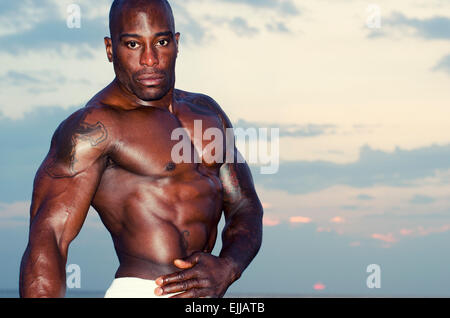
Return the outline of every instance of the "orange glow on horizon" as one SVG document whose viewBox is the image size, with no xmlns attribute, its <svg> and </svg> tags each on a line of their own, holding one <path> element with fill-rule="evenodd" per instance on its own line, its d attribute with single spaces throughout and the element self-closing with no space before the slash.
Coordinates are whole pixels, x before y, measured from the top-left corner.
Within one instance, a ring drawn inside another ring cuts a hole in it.
<svg viewBox="0 0 450 318">
<path fill-rule="evenodd" d="M 264 216 L 263 219 L 263 225 L 266 226 L 275 226 L 280 224 L 280 220 L 277 218 L 272 217 L 268 216 Z"/>
<path fill-rule="evenodd" d="M 311 218 L 300 216 L 294 216 L 289 219 L 290 223 L 310 223 L 312 221 Z"/>
<path fill-rule="evenodd" d="M 384 242 L 391 243 L 393 243 L 397 241 L 397 240 L 393 235 L 392 233 L 384 234 L 375 233 L 371 235 L 372 238 L 380 240 Z"/>
<path fill-rule="evenodd" d="M 319 282 L 315 284 L 314 284 L 313 288 L 316 290 L 323 290 L 327 287 L 325 285 L 320 282 Z"/>
</svg>

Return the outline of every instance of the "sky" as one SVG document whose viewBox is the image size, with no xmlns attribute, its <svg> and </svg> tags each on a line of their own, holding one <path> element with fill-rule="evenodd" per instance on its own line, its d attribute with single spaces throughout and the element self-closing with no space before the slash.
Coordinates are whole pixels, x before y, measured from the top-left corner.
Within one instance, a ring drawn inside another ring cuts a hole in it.
<svg viewBox="0 0 450 318">
<path fill-rule="evenodd" d="M 379 296 L 450 296 L 450 144 L 450 0 L 361 1 L 357 0 L 171 0 L 176 28 L 181 34 L 180 52 L 177 64 L 177 88 L 209 95 L 219 103 L 236 127 L 280 128 L 279 152 L 280 164 L 277 174 L 261 174 L 258 163 L 251 165 L 257 191 L 264 207 L 264 236 L 261 251 L 238 282 L 230 287 L 229 294 Z M 0 289 L 17 290 L 20 260 L 27 242 L 29 209 L 34 175 L 49 148 L 51 136 L 59 123 L 85 104 L 93 95 L 112 81 L 114 73 L 105 53 L 103 39 L 108 33 L 108 13 L 111 0 L 25 0 L 0 3 L 0 208 Z M 70 247 L 68 264 L 79 264 L 82 271 L 82 291 L 104 291 L 110 284 L 118 263 L 108 233 L 92 208 L 81 232 Z M 74 2 L 81 8 L 81 28 L 67 28 L 67 8 Z M 381 288 L 369 289 L 366 284 L 370 263 L 381 267 Z M 221 243 L 219 238 L 214 253 L 219 252 Z"/>
</svg>

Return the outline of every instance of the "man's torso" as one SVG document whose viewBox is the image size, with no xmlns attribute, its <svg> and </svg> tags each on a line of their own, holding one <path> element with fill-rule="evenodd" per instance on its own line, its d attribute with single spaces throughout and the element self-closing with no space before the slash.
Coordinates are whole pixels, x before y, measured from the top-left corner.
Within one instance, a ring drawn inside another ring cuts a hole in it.
<svg viewBox="0 0 450 318">
<path fill-rule="evenodd" d="M 205 153 L 200 163 L 195 163 L 193 159 L 194 151 L 200 152 L 196 141 L 204 147 L 211 141 L 203 140 L 202 136 L 206 129 L 213 127 L 224 130 L 221 119 L 200 95 L 176 91 L 174 95 L 173 113 L 164 108 L 148 107 L 126 110 L 96 103 L 86 107 L 109 107 L 116 126 L 108 130 L 108 138 L 112 138 L 113 150 L 108 154 L 107 165 L 91 204 L 98 212 L 104 224 L 111 234 L 120 263 L 116 277 L 137 277 L 151 279 L 177 270 L 172 264 L 174 259 L 185 257 L 195 251 L 204 251 L 209 252 L 213 249 L 217 234 L 217 225 L 220 219 L 222 210 L 222 186 L 219 176 L 221 162 L 211 162 L 210 154 Z M 172 149 L 180 140 L 172 140 L 172 131 L 183 126 L 194 140 L 189 146 L 192 152 L 191 161 L 182 163 L 174 163 L 172 156 Z M 194 133 L 194 120 L 201 120 L 202 134 Z"/>
</svg>

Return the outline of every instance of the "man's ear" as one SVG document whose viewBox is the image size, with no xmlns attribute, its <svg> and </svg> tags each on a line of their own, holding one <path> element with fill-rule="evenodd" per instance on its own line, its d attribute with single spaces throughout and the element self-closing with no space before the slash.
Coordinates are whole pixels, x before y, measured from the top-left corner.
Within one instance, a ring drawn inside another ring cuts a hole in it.
<svg viewBox="0 0 450 318">
<path fill-rule="evenodd" d="M 104 40 L 106 51 L 109 62 L 113 62 L 113 53 L 112 42 L 111 38 L 107 37 L 105 37 Z"/>
<path fill-rule="evenodd" d="M 178 50 L 179 44 L 180 33 L 178 31 L 175 35 L 175 38 L 177 46 L 177 55 L 179 52 L 179 48 Z"/>
</svg>

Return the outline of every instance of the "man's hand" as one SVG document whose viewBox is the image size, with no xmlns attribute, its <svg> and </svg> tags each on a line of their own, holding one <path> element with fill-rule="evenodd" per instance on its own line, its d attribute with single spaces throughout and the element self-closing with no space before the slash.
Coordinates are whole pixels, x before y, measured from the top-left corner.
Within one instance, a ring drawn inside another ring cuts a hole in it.
<svg viewBox="0 0 450 318">
<path fill-rule="evenodd" d="M 221 258 L 205 253 L 197 252 L 183 260 L 177 258 L 173 263 L 182 271 L 160 277 L 156 279 L 156 284 L 161 286 L 155 289 L 155 294 L 159 296 L 175 293 L 180 293 L 170 298 L 218 298 L 223 296 L 228 288 L 235 279 L 234 271 L 231 262 L 223 258 Z"/>
</svg>

